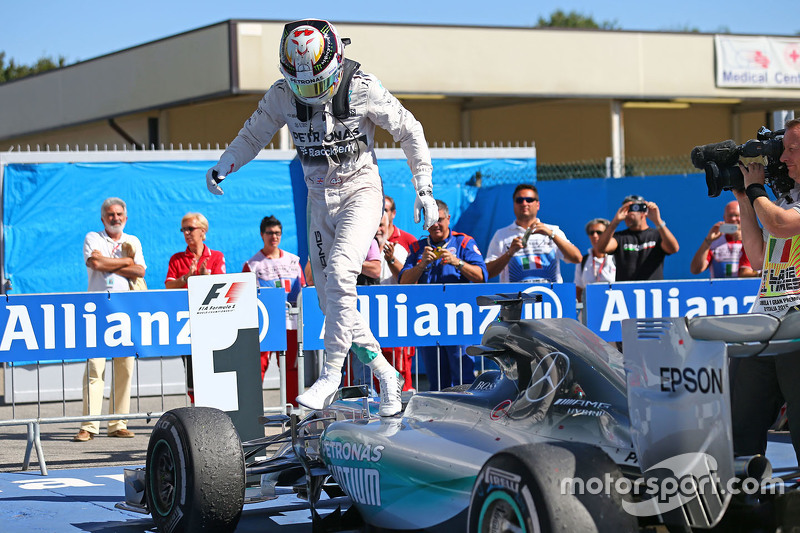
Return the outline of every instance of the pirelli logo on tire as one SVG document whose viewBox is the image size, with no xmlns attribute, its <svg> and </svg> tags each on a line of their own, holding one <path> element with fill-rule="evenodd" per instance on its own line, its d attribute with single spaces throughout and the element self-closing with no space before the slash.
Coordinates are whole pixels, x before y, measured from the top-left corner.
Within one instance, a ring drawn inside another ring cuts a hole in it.
<svg viewBox="0 0 800 533">
<path fill-rule="evenodd" d="M 492 467 L 485 468 L 483 479 L 477 481 L 482 481 L 487 484 L 506 488 L 516 495 L 519 491 L 519 485 L 521 480 L 521 476 L 507 471 Z"/>
</svg>

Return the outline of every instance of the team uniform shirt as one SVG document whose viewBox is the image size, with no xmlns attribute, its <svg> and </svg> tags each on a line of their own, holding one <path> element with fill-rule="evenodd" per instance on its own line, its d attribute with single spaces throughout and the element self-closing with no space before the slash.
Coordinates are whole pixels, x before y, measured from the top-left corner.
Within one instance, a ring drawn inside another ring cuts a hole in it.
<svg viewBox="0 0 800 533">
<path fill-rule="evenodd" d="M 587 284 L 591 283 L 604 282 L 610 283 L 616 281 L 616 266 L 613 255 L 607 254 L 602 258 L 595 257 L 592 248 L 589 248 L 587 254 L 583 256 L 582 262 L 576 265 L 575 270 L 574 282 L 577 287 L 585 288 Z"/>
<path fill-rule="evenodd" d="M 89 232 L 85 237 L 83 248 L 84 261 L 85 265 L 94 250 L 98 250 L 105 258 L 123 258 L 122 244 L 126 242 L 130 243 L 135 251 L 133 259 L 135 264 L 146 268 L 140 241 L 135 236 L 122 233 L 118 241 L 114 241 L 105 230 L 99 232 Z M 111 272 L 103 272 L 87 267 L 88 281 L 88 291 L 126 291 L 130 290 L 128 278 Z"/>
<path fill-rule="evenodd" d="M 274 259 L 265 256 L 261 249 L 243 265 L 242 272 L 251 272 L 255 273 L 259 287 L 282 288 L 287 294 L 287 301 L 295 306 L 301 288 L 305 286 L 304 274 L 299 257 L 293 254 L 279 249 L 279 257 Z M 287 329 L 297 329 L 297 315 L 291 314 L 287 308 Z"/>
<path fill-rule="evenodd" d="M 175 280 L 190 272 L 191 265 L 195 258 L 194 253 L 187 247 L 185 251 L 174 254 L 169 261 L 166 281 Z M 197 262 L 197 271 L 199 271 L 203 265 L 211 274 L 222 274 L 226 273 L 225 261 L 222 252 L 212 250 L 205 244 L 204 249 L 201 256 Z"/>
<path fill-rule="evenodd" d="M 800 234 L 787 239 L 777 238 L 769 234 L 766 230 L 762 230 L 766 242 L 760 289 L 751 312 L 756 313 L 767 313 L 778 317 L 783 316 L 790 307 L 800 305 Z M 777 206 L 786 209 L 793 209 L 800 212 L 800 187 L 796 186 L 786 195 L 782 196 L 775 202 Z"/>
<path fill-rule="evenodd" d="M 663 280 L 663 263 L 666 255 L 661 246 L 661 238 L 658 230 L 649 227 L 641 231 L 634 231 L 627 229 L 613 233 L 618 245 L 613 255 L 617 266 L 616 281 L 657 280 Z"/>
<path fill-rule="evenodd" d="M 467 263 L 479 266 L 483 272 L 483 281 L 488 280 L 488 273 L 482 256 L 472 236 L 450 230 L 450 236 L 439 243 L 431 243 L 430 238 L 421 239 L 412 244 L 411 250 L 398 277 L 402 278 L 404 272 L 415 266 L 420 260 L 426 246 L 437 247 L 446 249 L 453 255 Z M 470 282 L 455 265 L 443 264 L 441 259 L 437 259 L 429 264 L 418 280 L 417 284 L 444 283 L 466 283 Z"/>
<path fill-rule="evenodd" d="M 707 256 L 709 262 L 711 278 L 725 278 L 738 277 L 738 272 L 744 249 L 741 241 L 736 239 L 729 235 L 722 235 L 711 243 Z"/>
<path fill-rule="evenodd" d="M 402 230 L 396 226 L 393 226 L 393 231 L 391 236 L 387 239 L 389 242 L 401 244 L 404 249 L 408 252 L 412 244 L 418 240 L 411 234 L 407 232 Z"/>
<path fill-rule="evenodd" d="M 499 275 L 499 281 L 503 283 L 530 282 L 544 280 L 561 284 L 562 280 L 560 268 L 560 261 L 564 258 L 562 253 L 549 235 L 531 234 L 525 247 L 516 252 L 507 265 Z M 514 238 L 523 236 L 528 229 L 514 223 L 497 231 L 490 242 L 487 254 L 487 261 L 493 261 L 506 252 L 509 248 Z M 557 226 L 550 226 L 557 235 L 569 242 L 564 232 Z"/>
</svg>

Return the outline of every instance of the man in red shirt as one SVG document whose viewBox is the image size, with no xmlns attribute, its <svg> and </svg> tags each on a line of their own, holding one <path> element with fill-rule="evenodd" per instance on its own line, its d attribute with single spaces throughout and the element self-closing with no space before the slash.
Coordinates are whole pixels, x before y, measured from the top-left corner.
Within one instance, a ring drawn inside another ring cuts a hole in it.
<svg viewBox="0 0 800 533">
<path fill-rule="evenodd" d="M 411 234 L 402 230 L 393 224 L 393 221 L 396 215 L 396 208 L 395 203 L 392 197 L 386 195 L 384 196 L 385 206 L 385 212 L 388 216 L 388 224 L 387 231 L 388 237 L 387 241 L 390 243 L 400 243 L 408 252 L 410 245 L 419 240 Z"/>
</svg>

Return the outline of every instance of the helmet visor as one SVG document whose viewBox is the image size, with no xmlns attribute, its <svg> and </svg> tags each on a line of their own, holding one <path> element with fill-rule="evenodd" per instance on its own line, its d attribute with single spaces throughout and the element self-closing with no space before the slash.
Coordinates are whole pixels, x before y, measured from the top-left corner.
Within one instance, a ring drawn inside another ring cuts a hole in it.
<svg viewBox="0 0 800 533">
<path fill-rule="evenodd" d="M 343 67 L 339 65 L 332 74 L 325 78 L 314 81 L 310 80 L 302 80 L 295 76 L 287 76 L 284 71 L 284 76 L 292 92 L 299 98 L 309 103 L 320 103 L 326 100 L 332 96 L 340 79 Z"/>
<path fill-rule="evenodd" d="M 338 78 L 338 71 L 337 73 L 321 81 L 310 83 L 302 83 L 296 78 L 286 78 L 292 91 L 298 96 L 302 98 L 315 98 L 325 94 L 333 88 Z"/>
</svg>

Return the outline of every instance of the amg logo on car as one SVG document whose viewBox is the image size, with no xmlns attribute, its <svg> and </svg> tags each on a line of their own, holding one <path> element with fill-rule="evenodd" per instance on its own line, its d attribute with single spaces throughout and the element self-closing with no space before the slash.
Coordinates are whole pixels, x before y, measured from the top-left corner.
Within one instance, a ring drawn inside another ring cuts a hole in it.
<svg viewBox="0 0 800 533">
<path fill-rule="evenodd" d="M 515 494 L 519 494 L 519 485 L 521 478 L 519 475 L 492 467 L 488 467 L 484 473 L 484 479 L 487 484 L 504 487 L 508 489 Z M 478 480 L 479 482 L 483 480 Z"/>
<path fill-rule="evenodd" d="M 345 492 L 350 496 L 353 501 L 366 505 L 381 506 L 380 477 L 379 470 L 331 465 L 331 474 Z"/>
<path fill-rule="evenodd" d="M 697 369 L 689 367 L 684 368 L 668 367 L 660 367 L 660 378 L 661 382 L 660 389 L 664 392 L 675 392 L 677 388 L 682 388 L 691 393 L 699 392 L 705 394 L 709 393 L 716 394 L 721 394 L 723 390 L 723 381 L 721 369 L 708 368 L 704 367 Z"/>
</svg>

